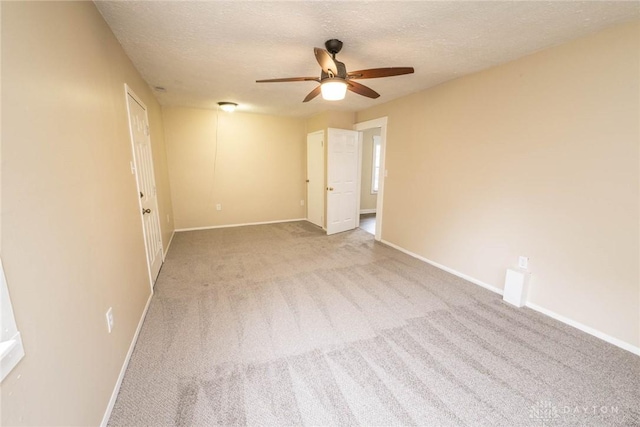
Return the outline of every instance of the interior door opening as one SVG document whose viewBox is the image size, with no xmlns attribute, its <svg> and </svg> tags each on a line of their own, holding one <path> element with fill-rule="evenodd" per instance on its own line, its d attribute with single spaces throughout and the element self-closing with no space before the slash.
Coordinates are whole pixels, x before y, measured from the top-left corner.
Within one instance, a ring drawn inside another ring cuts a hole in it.
<svg viewBox="0 0 640 427">
<path fill-rule="evenodd" d="M 379 190 L 381 153 L 380 137 L 381 127 L 367 129 L 360 132 L 361 136 L 361 162 L 360 189 L 359 228 L 375 236 L 375 232 L 377 216 L 377 195 Z"/>
<path fill-rule="evenodd" d="M 359 227 L 375 236 L 375 240 L 382 241 L 382 225 L 383 203 L 384 185 L 387 174 L 385 163 L 387 120 L 387 116 L 355 124 L 353 128 L 359 132 L 361 143 L 361 172 L 359 178 L 360 197 L 359 202 Z"/>
</svg>

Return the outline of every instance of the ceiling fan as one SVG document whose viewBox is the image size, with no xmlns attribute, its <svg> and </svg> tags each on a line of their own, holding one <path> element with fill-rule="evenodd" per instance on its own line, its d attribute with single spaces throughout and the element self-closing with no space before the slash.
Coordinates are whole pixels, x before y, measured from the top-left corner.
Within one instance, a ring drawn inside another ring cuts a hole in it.
<svg viewBox="0 0 640 427">
<path fill-rule="evenodd" d="M 303 102 L 307 102 L 313 99 L 321 93 L 325 100 L 340 100 L 344 98 L 347 90 L 374 99 L 380 96 L 376 91 L 353 80 L 395 76 L 414 73 L 413 67 L 393 67 L 369 69 L 347 72 L 345 64 L 335 59 L 336 54 L 342 49 L 343 43 L 335 38 L 325 42 L 326 49 L 314 48 L 315 57 L 322 69 L 320 77 L 299 77 L 257 80 L 256 83 L 276 82 L 315 81 L 321 83 L 306 96 Z"/>
</svg>

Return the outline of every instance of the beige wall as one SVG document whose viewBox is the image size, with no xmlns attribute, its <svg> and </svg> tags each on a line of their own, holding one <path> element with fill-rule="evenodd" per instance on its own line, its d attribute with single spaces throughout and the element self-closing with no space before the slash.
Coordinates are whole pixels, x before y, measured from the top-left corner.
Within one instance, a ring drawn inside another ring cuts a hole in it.
<svg viewBox="0 0 640 427">
<path fill-rule="evenodd" d="M 323 113 L 317 114 L 308 118 L 306 122 L 306 133 L 312 133 L 317 131 L 324 130 L 326 135 L 326 130 L 329 126 L 329 112 L 325 112 Z"/>
<path fill-rule="evenodd" d="M 305 207 L 300 205 L 300 201 L 305 199 L 305 176 L 306 158 L 305 121 L 301 119 L 242 113 L 237 111 L 233 113 L 211 110 L 173 107 L 163 109 L 176 228 L 179 229 L 305 218 Z M 216 204 L 222 204 L 222 211 L 216 211 Z"/>
<path fill-rule="evenodd" d="M 306 121 L 306 125 L 307 133 L 310 133 L 321 130 L 326 130 L 327 128 L 352 129 L 355 122 L 355 115 L 353 112 L 331 111 L 327 111 L 310 117 Z"/>
<path fill-rule="evenodd" d="M 171 207 L 166 171 L 160 108 L 149 89 L 133 67 L 92 2 L 62 3 L 3 2 L 2 7 L 2 256 L 18 327 L 22 334 L 26 356 L 1 385 L 2 425 L 96 425 L 101 421 L 150 292 L 135 179 L 130 170 L 131 153 L 124 86 L 126 82 L 148 106 L 165 245 L 173 228 L 165 218 Z M 113 306 L 115 330 L 108 335 L 104 313 Z"/>
<path fill-rule="evenodd" d="M 377 205 L 377 194 L 371 194 L 372 180 L 373 158 L 373 136 L 380 136 L 380 128 L 374 128 L 372 129 L 368 129 L 362 132 L 362 157 L 361 180 L 361 187 L 360 210 L 367 210 L 376 209 Z"/>
<path fill-rule="evenodd" d="M 636 22 L 606 31 L 358 113 L 357 122 L 388 115 L 387 156 L 388 177 L 385 184 L 383 239 L 491 285 L 502 288 L 506 268 L 516 266 L 519 254 L 530 257 L 531 285 L 530 302 L 636 346 L 640 345 L 639 208 L 639 103 L 640 25 Z"/>
</svg>

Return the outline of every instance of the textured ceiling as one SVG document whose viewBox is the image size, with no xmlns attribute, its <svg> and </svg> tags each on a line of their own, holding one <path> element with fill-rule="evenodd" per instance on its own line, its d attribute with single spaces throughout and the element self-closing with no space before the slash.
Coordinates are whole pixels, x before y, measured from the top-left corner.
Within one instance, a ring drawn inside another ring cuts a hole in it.
<svg viewBox="0 0 640 427">
<path fill-rule="evenodd" d="M 456 1 L 422 2 L 303 1 L 293 2 L 223 1 L 198 2 L 184 1 L 96 2 L 98 8 L 144 79 L 152 86 L 166 87 L 166 93 L 155 93 L 161 105 L 215 108 L 218 101 L 239 102 L 241 111 L 294 116 L 307 116 L 330 109 L 356 111 L 406 95 L 470 73 L 475 72 L 596 31 L 605 27 L 640 17 L 638 2 L 576 2 Z M 343 101 L 324 101 L 319 97 L 303 105 L 302 100 L 317 83 L 311 82 L 274 83 L 255 83 L 256 79 L 302 76 L 319 76 L 320 69 L 313 55 L 313 47 L 324 47 L 324 40 L 336 37 L 345 43 L 337 58 L 346 64 L 348 70 L 394 66 L 413 66 L 417 72 L 411 75 L 360 81 L 382 94 L 376 101 L 349 92 Z"/>
</svg>

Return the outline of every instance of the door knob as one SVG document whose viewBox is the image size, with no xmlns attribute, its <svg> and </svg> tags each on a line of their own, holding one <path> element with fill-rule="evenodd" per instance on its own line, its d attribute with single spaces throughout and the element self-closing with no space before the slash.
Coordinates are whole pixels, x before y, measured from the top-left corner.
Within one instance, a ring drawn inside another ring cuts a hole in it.
<svg viewBox="0 0 640 427">
<path fill-rule="evenodd" d="M 332 191 L 335 189 L 332 187 L 328 187 L 327 189 L 328 191 Z"/>
<path fill-rule="evenodd" d="M 142 211 L 143 215 L 151 212 L 151 210 L 149 209 L 144 209 L 143 207 Z"/>
</svg>

